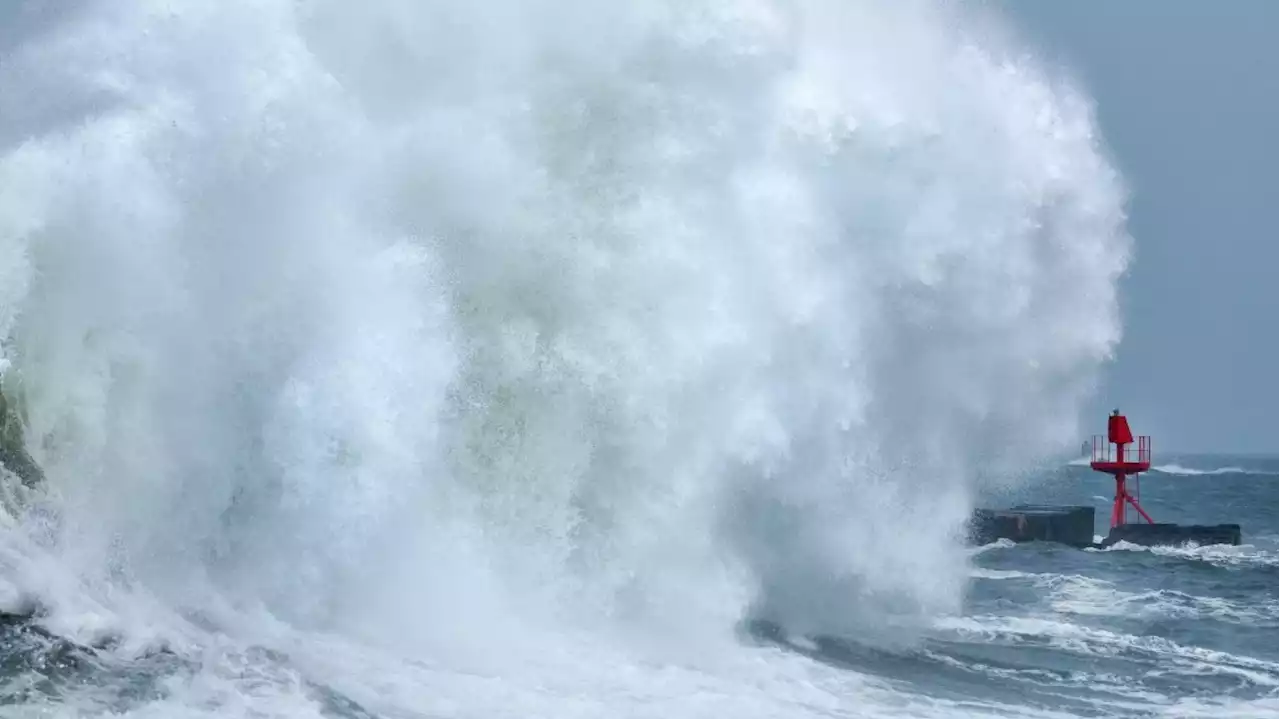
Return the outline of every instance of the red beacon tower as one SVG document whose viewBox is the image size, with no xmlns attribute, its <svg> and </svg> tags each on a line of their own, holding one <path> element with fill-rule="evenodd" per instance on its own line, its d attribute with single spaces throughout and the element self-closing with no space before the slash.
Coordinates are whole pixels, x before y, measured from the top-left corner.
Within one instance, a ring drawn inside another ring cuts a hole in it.
<svg viewBox="0 0 1280 719">
<path fill-rule="evenodd" d="M 1151 468 L 1151 437 L 1134 436 L 1125 417 L 1116 409 L 1108 418 L 1107 436 L 1093 436 L 1090 466 L 1092 470 L 1114 476 L 1116 486 L 1108 536 L 1099 543 L 1095 538 L 1095 511 L 1092 505 L 1066 506 L 1021 504 L 1007 509 L 975 509 L 969 525 L 969 540 L 980 545 L 1005 538 L 1016 542 L 1051 541 L 1078 547 L 1106 548 L 1122 542 L 1148 546 L 1169 546 L 1193 543 L 1202 546 L 1218 544 L 1240 545 L 1242 536 L 1240 524 L 1188 525 L 1155 522 L 1139 504 L 1138 476 Z M 1131 505 L 1146 522 L 1128 523 L 1127 511 Z M 1134 492 L 1129 491 L 1128 480 L 1134 478 Z"/>
<path fill-rule="evenodd" d="M 1151 438 L 1147 436 L 1136 436 L 1136 443 L 1126 418 L 1116 408 L 1108 419 L 1108 433 L 1105 438 L 1099 435 L 1094 435 L 1090 465 L 1093 470 L 1113 475 L 1116 487 L 1110 526 L 1114 528 L 1127 523 L 1127 509 L 1130 504 L 1150 525 L 1155 523 L 1143 509 L 1138 502 L 1140 486 L 1138 480 L 1139 474 L 1151 468 Z M 1129 475 L 1135 478 L 1135 493 L 1129 493 L 1126 482 Z"/>
</svg>

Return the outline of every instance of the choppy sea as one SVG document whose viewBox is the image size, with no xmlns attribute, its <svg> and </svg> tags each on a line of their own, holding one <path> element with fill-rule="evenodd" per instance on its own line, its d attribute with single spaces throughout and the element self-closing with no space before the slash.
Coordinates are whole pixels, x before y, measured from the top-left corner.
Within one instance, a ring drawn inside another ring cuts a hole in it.
<svg viewBox="0 0 1280 719">
<path fill-rule="evenodd" d="M 687 667 L 601 666 L 596 681 L 581 676 L 518 691 L 492 691 L 512 678 L 460 675 L 374 653 L 361 655 L 352 645 L 279 634 L 276 645 L 245 646 L 195 617 L 177 642 L 171 625 L 145 638 L 107 635 L 91 647 L 69 640 L 49 620 L 8 617 L 0 631 L 0 716 L 253 716 L 257 717 L 658 716 L 665 710 L 700 716 L 734 708 L 758 715 L 1112 717 L 1271 717 L 1277 712 L 1277 462 L 1272 460 L 1224 457 L 1183 457 L 1155 468 L 1142 483 L 1142 503 L 1157 520 L 1196 523 L 1240 522 L 1243 545 L 1151 548 L 1120 544 L 1104 550 L 1079 550 L 1053 544 L 998 542 L 973 549 L 971 584 L 963 614 L 939 618 L 921 643 L 898 649 L 868 646 L 854 636 L 794 637 L 765 628 L 741 633 L 742 651 L 769 680 Z M 1065 466 L 1020 490 L 1025 500 L 1096 504 L 1099 539 L 1107 532 L 1110 480 L 1079 466 Z M 655 671 L 670 685 L 633 685 L 625 678 Z M 333 658 L 317 659 L 317 647 L 329 643 Z M 603 685 L 605 681 L 628 687 L 621 695 Z"/>
</svg>

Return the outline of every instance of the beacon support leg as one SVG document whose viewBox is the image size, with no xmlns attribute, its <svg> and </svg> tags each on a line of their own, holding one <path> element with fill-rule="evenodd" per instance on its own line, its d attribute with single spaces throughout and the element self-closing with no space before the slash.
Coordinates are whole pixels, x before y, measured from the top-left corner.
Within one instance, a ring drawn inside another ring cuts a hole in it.
<svg viewBox="0 0 1280 719">
<path fill-rule="evenodd" d="M 1124 474 L 1116 474 L 1116 488 L 1111 521 L 1111 527 L 1113 528 L 1125 523 L 1125 500 L 1128 495 L 1125 485 L 1126 478 Z"/>
<path fill-rule="evenodd" d="M 1154 522 L 1141 507 L 1134 498 L 1126 493 L 1125 498 L 1139 513 L 1149 524 L 1154 524 Z"/>
</svg>

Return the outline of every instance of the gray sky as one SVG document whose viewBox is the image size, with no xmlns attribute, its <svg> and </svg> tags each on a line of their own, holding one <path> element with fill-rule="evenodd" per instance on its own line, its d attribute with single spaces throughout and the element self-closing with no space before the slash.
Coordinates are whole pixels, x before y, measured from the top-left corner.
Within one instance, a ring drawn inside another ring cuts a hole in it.
<svg viewBox="0 0 1280 719">
<path fill-rule="evenodd" d="M 1153 435 L 1154 450 L 1276 453 L 1278 430 L 1278 290 L 1277 173 L 1270 160 L 1277 155 L 1277 8 L 1276 0 L 1039 2 L 1000 2 L 1007 16 L 1047 62 L 1075 77 L 1094 98 L 1104 138 L 1132 193 L 1129 228 L 1136 241 L 1135 258 L 1123 283 L 1124 338 L 1097 406 L 1097 433 L 1105 430 L 1105 412 L 1114 405 L 1128 413 L 1138 432 Z"/>
</svg>

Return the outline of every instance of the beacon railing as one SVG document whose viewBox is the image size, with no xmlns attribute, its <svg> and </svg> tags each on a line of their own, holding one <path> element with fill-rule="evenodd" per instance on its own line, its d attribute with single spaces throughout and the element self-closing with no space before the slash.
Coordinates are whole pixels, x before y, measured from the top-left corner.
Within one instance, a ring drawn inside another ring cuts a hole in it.
<svg viewBox="0 0 1280 719">
<path fill-rule="evenodd" d="M 1150 464 L 1152 460 L 1151 440 L 1150 436 L 1139 436 L 1134 438 L 1136 442 L 1125 445 L 1122 453 L 1117 453 L 1117 447 L 1103 435 L 1093 435 L 1091 462 L 1118 463 L 1116 462 Z"/>
</svg>

